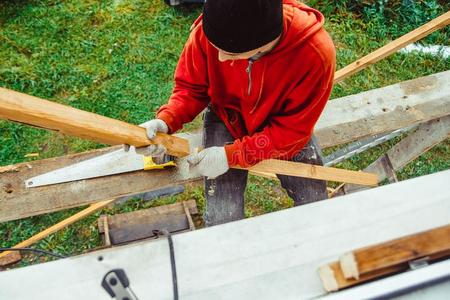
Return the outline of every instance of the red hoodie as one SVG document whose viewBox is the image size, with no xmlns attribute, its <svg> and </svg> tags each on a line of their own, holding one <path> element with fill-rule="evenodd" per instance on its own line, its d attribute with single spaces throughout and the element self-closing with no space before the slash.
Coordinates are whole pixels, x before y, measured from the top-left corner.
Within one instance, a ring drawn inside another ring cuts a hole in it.
<svg viewBox="0 0 450 300">
<path fill-rule="evenodd" d="M 208 42 L 201 25 L 201 15 L 196 21 L 181 55 L 175 74 L 175 86 L 168 103 L 160 108 L 157 114 L 157 118 L 164 120 L 172 133 L 178 130 L 186 123 L 190 122 L 209 104 L 214 112 L 221 118 L 235 139 L 234 143 L 225 146 L 229 165 L 251 166 L 262 160 L 270 158 L 290 159 L 303 148 L 310 138 L 314 127 L 331 93 L 335 68 L 335 49 L 329 36 L 323 28 L 324 18 L 320 12 L 293 0 L 284 0 L 284 26 L 281 38 L 277 46 L 268 53 L 252 63 L 247 60 L 240 60 L 220 62 L 218 58 L 218 50 Z"/>
</svg>

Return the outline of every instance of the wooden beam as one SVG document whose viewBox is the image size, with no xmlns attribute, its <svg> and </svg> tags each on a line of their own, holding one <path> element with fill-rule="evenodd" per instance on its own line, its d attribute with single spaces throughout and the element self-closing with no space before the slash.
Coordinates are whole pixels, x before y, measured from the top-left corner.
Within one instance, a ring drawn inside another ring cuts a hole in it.
<svg viewBox="0 0 450 300">
<path fill-rule="evenodd" d="M 367 172 L 377 174 L 380 181 L 390 178 L 395 175 L 395 172 L 400 170 L 413 160 L 450 136 L 450 115 L 418 125 L 420 126 L 413 132 L 404 138 L 376 160 L 363 170 Z M 345 184 L 342 188 L 344 193 L 350 193 L 364 189 L 364 187 L 350 184 Z"/>
<path fill-rule="evenodd" d="M 132 145 L 137 147 L 149 145 L 154 143 L 164 145 L 170 154 L 178 157 L 182 157 L 189 154 L 189 144 L 185 139 L 165 134 L 158 133 L 153 142 L 148 139 L 144 128 L 124 122 L 88 112 L 14 91 L 3 88 L 0 88 L 0 118 L 6 119 L 48 129 L 59 131 L 66 134 L 111 145 L 127 144 Z"/>
<path fill-rule="evenodd" d="M 387 273 L 382 270 L 393 269 L 409 269 L 408 263 L 421 258 L 427 258 L 430 260 L 438 259 L 443 257 L 450 256 L 450 225 L 437 228 L 393 240 L 373 246 L 363 248 L 345 254 L 339 259 L 341 269 L 346 279 L 354 279 L 359 280 L 361 276 L 373 273 Z"/>
<path fill-rule="evenodd" d="M 404 47 L 416 41 L 421 39 L 438 30 L 450 24 L 450 12 L 447 12 L 422 26 L 395 40 L 358 60 L 336 72 L 334 82 L 337 83 L 367 67 L 394 53 Z"/>
<path fill-rule="evenodd" d="M 316 179 L 343 182 L 350 182 L 357 184 L 372 186 L 376 186 L 378 183 L 378 175 L 368 173 L 321 166 L 281 160 L 269 159 L 270 160 L 265 160 L 251 167 L 246 169 L 253 172 L 258 172 L 256 174 L 261 173 L 265 176 L 268 174 L 278 174 Z"/>
<path fill-rule="evenodd" d="M 446 71 L 385 87 L 329 101 L 315 128 L 314 132 L 321 147 L 325 148 L 349 142 L 366 137 L 381 133 L 389 132 L 442 117 L 450 114 L 450 71 Z"/>
<path fill-rule="evenodd" d="M 111 199 L 109 200 L 105 200 L 91 205 L 87 208 L 60 222 L 23 241 L 19 243 L 11 248 L 23 248 L 28 247 L 47 237 L 47 236 L 60 230 L 86 217 L 114 202 L 115 199 Z M 14 256 L 17 254 L 13 254 L 17 251 L 6 251 L 0 253 L 0 261 L 5 260 L 9 256 Z M 16 258 L 17 260 L 21 260 Z"/>
<path fill-rule="evenodd" d="M 193 178 L 188 176 L 186 167 L 179 171 L 173 169 L 148 172 L 135 172 L 107 177 L 68 183 L 52 186 L 27 189 L 24 183 L 26 179 L 88 159 L 118 149 L 113 147 L 63 157 L 24 163 L 0 168 L 0 222 L 13 220 L 93 203 L 106 199 L 129 195 L 159 189 L 176 184 L 201 180 L 200 177 Z M 321 146 L 326 147 L 340 144 L 369 135 L 407 127 L 413 124 L 437 118 L 442 114 L 450 115 L 450 86 L 446 83 L 450 82 L 450 70 L 392 86 L 334 100 L 329 102 L 325 111 L 316 127 L 315 133 Z M 201 135 L 189 135 L 189 140 L 192 148 L 201 147 Z"/>
</svg>

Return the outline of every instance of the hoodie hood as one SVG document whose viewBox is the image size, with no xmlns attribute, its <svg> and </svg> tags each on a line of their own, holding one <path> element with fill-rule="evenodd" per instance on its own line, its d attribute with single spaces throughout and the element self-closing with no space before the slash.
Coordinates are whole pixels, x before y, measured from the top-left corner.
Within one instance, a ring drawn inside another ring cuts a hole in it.
<svg viewBox="0 0 450 300">
<path fill-rule="evenodd" d="M 318 11 L 303 4 L 298 3 L 295 1 L 285 1 L 283 7 L 284 18 L 283 31 L 280 41 L 276 47 L 268 54 L 275 54 L 280 52 L 289 51 L 300 46 L 302 44 L 321 29 L 324 23 L 324 16 Z"/>
</svg>

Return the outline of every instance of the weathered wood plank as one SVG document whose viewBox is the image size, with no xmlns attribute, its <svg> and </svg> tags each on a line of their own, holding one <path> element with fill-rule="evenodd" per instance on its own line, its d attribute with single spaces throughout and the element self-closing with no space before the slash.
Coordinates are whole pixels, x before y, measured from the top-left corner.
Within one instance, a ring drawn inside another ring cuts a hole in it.
<svg viewBox="0 0 450 300">
<path fill-rule="evenodd" d="M 180 299 L 313 299 L 326 295 L 316 270 L 319 266 L 335 261 L 342 253 L 448 224 L 450 219 L 450 190 L 441 188 L 450 181 L 450 170 L 341 197 L 338 201 L 323 201 L 261 216 L 172 236 L 177 270 Z M 18 298 L 29 299 L 36 295 L 46 299 L 77 299 L 101 299 L 106 293 L 99 288 L 98 279 L 107 272 L 117 267 L 125 269 L 131 281 L 131 287 L 137 296 L 152 299 L 171 299 L 173 289 L 169 249 L 167 239 L 162 238 L 155 241 L 100 251 L 76 257 L 0 273 L 0 292 L 5 299 Z M 23 289 L 23 282 L 27 282 L 27 288 Z M 100 254 L 104 260 L 97 261 Z M 148 282 L 159 282 L 155 286 Z"/>
<path fill-rule="evenodd" d="M 445 116 L 450 114 L 450 70 L 393 85 L 329 101 L 321 117 L 315 127 L 315 134 L 320 145 L 324 148 L 353 141 L 354 140 L 380 133 L 388 132 Z"/>
<path fill-rule="evenodd" d="M 111 228 L 122 227 L 133 222 L 140 223 L 144 220 L 147 219 L 163 215 L 176 214 L 185 214 L 185 211 L 183 203 L 185 203 L 188 210 L 190 214 L 198 214 L 198 211 L 195 200 L 189 200 L 182 203 L 178 202 L 173 204 L 154 207 L 147 209 L 141 210 L 109 216 L 111 223 Z M 103 232 L 103 225 L 100 221 L 98 225 L 99 229 L 99 232 Z"/>
<path fill-rule="evenodd" d="M 19 251 L 8 251 L 6 255 L 0 257 L 0 267 L 3 267 L 17 262 L 21 260 L 22 258 L 22 257 Z M 7 252 L 2 252 L 2 254 L 5 253 Z"/>
<path fill-rule="evenodd" d="M 395 175 L 395 171 L 399 171 L 401 169 L 413 160 L 450 136 L 450 115 L 421 124 L 419 126 L 416 131 L 411 133 L 390 149 L 384 154 L 364 169 L 364 171 L 377 174 L 380 181 L 382 181 Z M 349 193 L 364 189 L 364 187 L 350 184 L 344 184 L 343 189 L 344 193 Z"/>
<path fill-rule="evenodd" d="M 87 180 L 33 188 L 26 188 L 24 183 L 26 179 L 109 152 L 117 149 L 117 146 L 84 153 L 19 164 L 0 174 L 0 222 L 17 219 L 84 205 L 104 200 L 162 188 L 176 183 L 180 184 L 201 179 L 197 174 L 190 175 L 187 163 L 180 163 L 178 168 L 162 170 L 141 171 Z M 199 135 L 190 135 L 192 146 L 200 146 Z"/>
<path fill-rule="evenodd" d="M 3 88 L 0 88 L 0 118 L 6 119 L 48 129 L 59 131 L 66 134 L 111 145 L 128 144 L 138 147 L 153 144 L 161 144 L 165 146 L 169 154 L 179 157 L 189 155 L 189 146 L 188 141 L 179 137 L 158 133 L 153 141 L 148 139 L 144 128 L 121 121 L 88 112 L 54 102 L 42 99 L 25 94 Z"/>
<path fill-rule="evenodd" d="M 450 114 L 450 78 L 450 71 L 448 71 L 387 87 L 330 101 L 316 127 L 315 133 L 322 147 L 340 144 L 374 134 L 409 126 L 445 115 Z M 115 148 L 108 148 L 79 154 L 5 167 L 0 170 L 0 222 L 17 219 L 97 202 L 106 199 L 148 191 L 183 182 L 201 179 L 188 177 L 186 168 L 177 173 L 177 170 L 163 170 L 147 173 L 143 171 L 63 184 L 54 186 L 26 189 L 24 183 L 26 179 L 108 152 Z M 191 135 L 191 148 L 201 147 L 201 135 Z"/>
<path fill-rule="evenodd" d="M 189 230 L 189 223 L 186 214 L 176 214 L 174 215 L 163 215 L 155 216 L 145 222 L 125 225 L 121 227 L 112 227 L 116 223 L 111 223 L 110 233 L 111 243 L 115 245 L 125 243 L 158 236 L 155 230 L 159 231 L 166 230 L 171 233 Z"/>
</svg>

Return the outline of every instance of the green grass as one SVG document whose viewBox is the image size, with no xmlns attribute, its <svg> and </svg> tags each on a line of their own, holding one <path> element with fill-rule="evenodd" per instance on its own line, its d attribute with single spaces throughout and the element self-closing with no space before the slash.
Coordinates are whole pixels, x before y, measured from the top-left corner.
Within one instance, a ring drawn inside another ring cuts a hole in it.
<svg viewBox="0 0 450 300">
<path fill-rule="evenodd" d="M 0 86 L 8 88 L 114 118 L 137 124 L 153 117 L 156 109 L 167 100 L 171 93 L 173 72 L 191 25 L 200 12 L 199 6 L 175 9 L 165 6 L 162 0 L 68 1 L 47 0 L 37 1 L 11 1 L 0 1 Z M 308 1 L 323 10 L 327 18 L 326 26 L 336 44 L 339 68 L 372 51 L 449 9 L 449 4 L 433 1 L 419 1 L 410 11 L 399 1 L 388 2 L 384 1 L 341 1 Z M 4 165 L 79 152 L 104 146 L 99 144 L 0 120 L 0 165 Z M 450 69 L 450 60 L 424 55 L 396 54 L 334 86 L 332 99 Z M 131 201 L 121 206 L 99 212 L 49 237 L 35 246 L 44 249 L 67 254 L 78 254 L 101 245 L 95 223 L 100 214 L 125 212 L 186 199 L 195 199 L 201 211 L 205 210 L 202 186 L 193 186 L 180 196 L 164 198 L 154 202 Z M 249 217 L 290 207 L 293 203 L 275 181 L 251 177 L 246 192 L 246 213 Z M 78 208 L 0 224 L 0 246 L 9 247 L 21 241 L 82 209 Z M 401 180 L 431 173 L 450 168 L 450 141 L 447 140 L 412 162 L 397 174 Z M 362 169 L 394 144 L 393 140 L 340 164 L 341 168 Z M 450 34 L 448 28 L 430 36 L 423 42 L 448 45 Z M 19 266 L 45 261 L 50 258 L 27 255 Z M 186 130 L 197 129 L 201 123 L 199 119 L 192 125 L 186 126 Z M 39 158 L 24 158 L 27 153 L 39 153 Z"/>
</svg>

